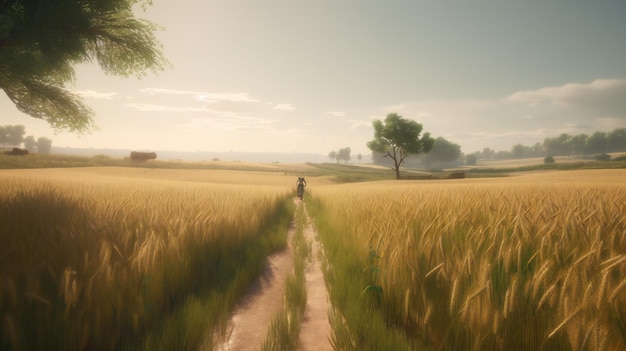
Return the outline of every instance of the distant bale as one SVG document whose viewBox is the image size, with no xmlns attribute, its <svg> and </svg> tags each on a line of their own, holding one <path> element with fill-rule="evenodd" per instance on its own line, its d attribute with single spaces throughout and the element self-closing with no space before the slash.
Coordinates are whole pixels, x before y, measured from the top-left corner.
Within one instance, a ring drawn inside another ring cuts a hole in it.
<svg viewBox="0 0 626 351">
<path fill-rule="evenodd" d="M 157 158 L 157 154 L 154 152 L 144 152 L 132 151 L 130 154 L 130 159 L 134 161 L 145 161 L 155 159 Z"/>
<path fill-rule="evenodd" d="M 465 177 L 465 172 L 455 172 L 447 174 L 446 178 L 449 179 L 464 179 Z"/>
<path fill-rule="evenodd" d="M 5 154 L 8 155 L 19 156 L 28 155 L 29 151 L 26 149 L 14 148 L 10 151 L 5 151 Z"/>
</svg>

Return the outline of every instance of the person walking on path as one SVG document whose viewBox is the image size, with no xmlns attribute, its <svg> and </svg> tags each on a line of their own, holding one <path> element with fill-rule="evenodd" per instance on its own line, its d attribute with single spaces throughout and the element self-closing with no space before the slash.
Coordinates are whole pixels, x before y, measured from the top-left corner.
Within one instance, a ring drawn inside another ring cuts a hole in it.
<svg viewBox="0 0 626 351">
<path fill-rule="evenodd" d="M 297 183 L 297 195 L 300 199 L 301 201 L 303 198 L 304 189 L 306 186 L 306 181 L 304 177 L 298 177 Z"/>
</svg>

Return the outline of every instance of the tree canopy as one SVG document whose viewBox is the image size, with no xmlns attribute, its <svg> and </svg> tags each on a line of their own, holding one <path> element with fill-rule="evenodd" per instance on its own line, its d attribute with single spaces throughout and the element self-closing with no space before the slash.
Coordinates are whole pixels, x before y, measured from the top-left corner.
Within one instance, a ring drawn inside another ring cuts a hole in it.
<svg viewBox="0 0 626 351">
<path fill-rule="evenodd" d="M 350 153 L 351 153 L 351 149 L 350 147 L 346 147 L 338 150 L 336 156 L 336 160 L 339 161 L 349 162 L 351 158 Z"/>
<path fill-rule="evenodd" d="M 377 120 L 373 121 L 374 133 L 374 139 L 367 143 L 368 148 L 374 152 L 379 152 L 390 158 L 394 161 L 394 167 L 392 168 L 396 174 L 396 179 L 400 179 L 400 166 L 410 154 L 426 153 L 431 149 L 434 143 L 434 139 L 430 137 L 430 133 L 425 133 L 420 137 L 422 132 L 423 126 L 415 121 L 403 118 L 396 113 L 391 113 L 386 116 L 385 121 Z"/>
<path fill-rule="evenodd" d="M 35 151 L 37 146 L 37 142 L 34 137 L 35 136 L 30 135 L 23 139 L 24 147 L 26 149 L 30 152 L 34 152 Z"/>
<path fill-rule="evenodd" d="M 460 158 L 462 154 L 461 150 L 461 146 L 455 143 L 449 141 L 442 137 L 437 137 L 434 141 L 432 148 L 425 157 L 424 163 L 428 165 L 433 165 L 439 163 L 446 163 L 454 161 Z"/>
<path fill-rule="evenodd" d="M 26 133 L 24 125 L 2 125 L 0 128 L 0 144 L 5 145 L 14 146 L 18 146 L 22 143 L 24 135 Z"/>
<path fill-rule="evenodd" d="M 136 3 L 145 7 L 151 4 L 150 0 L 0 0 L 0 87 L 20 111 L 33 117 L 45 120 L 56 130 L 63 129 L 80 133 L 94 129 L 93 111 L 85 105 L 79 96 L 65 88 L 66 84 L 74 82 L 75 76 L 73 65 L 83 62 L 97 62 L 105 73 L 127 77 L 132 75 L 143 76 L 148 69 L 154 72 L 162 69 L 168 64 L 161 52 L 161 46 L 154 34 L 158 26 L 146 20 L 135 18 L 132 9 Z"/>
<path fill-rule="evenodd" d="M 26 133 L 25 126 L 21 125 L 0 125 L 0 146 L 8 147 L 20 147 L 23 142 L 24 144 L 24 148 L 31 152 L 36 150 L 40 153 L 50 153 L 52 142 L 53 141 L 45 137 L 41 137 L 35 141 L 35 137 L 31 135 L 24 137 Z"/>
<path fill-rule="evenodd" d="M 337 152 L 333 150 L 334 151 L 330 151 L 328 155 L 330 160 L 335 160 L 336 156 L 337 156 Z"/>
<path fill-rule="evenodd" d="M 554 156 L 573 155 L 583 155 L 600 154 L 608 152 L 613 152 L 626 151 L 626 129 L 622 128 L 618 128 L 608 132 L 597 131 L 590 135 L 585 134 L 571 135 L 564 133 L 557 137 L 551 138 L 546 138 L 543 143 L 543 147 L 545 154 Z"/>
<path fill-rule="evenodd" d="M 37 139 L 37 152 L 41 154 L 48 154 L 51 152 L 52 140 L 44 137 L 41 137 Z"/>
</svg>

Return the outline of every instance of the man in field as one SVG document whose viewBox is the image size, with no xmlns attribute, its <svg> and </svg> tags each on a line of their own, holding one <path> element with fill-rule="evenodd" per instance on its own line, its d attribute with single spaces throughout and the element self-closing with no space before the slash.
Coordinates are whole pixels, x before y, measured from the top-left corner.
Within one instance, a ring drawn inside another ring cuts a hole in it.
<svg viewBox="0 0 626 351">
<path fill-rule="evenodd" d="M 304 189 L 306 186 L 306 181 L 304 177 L 298 177 L 297 183 L 297 196 L 302 200 L 303 197 Z"/>
</svg>

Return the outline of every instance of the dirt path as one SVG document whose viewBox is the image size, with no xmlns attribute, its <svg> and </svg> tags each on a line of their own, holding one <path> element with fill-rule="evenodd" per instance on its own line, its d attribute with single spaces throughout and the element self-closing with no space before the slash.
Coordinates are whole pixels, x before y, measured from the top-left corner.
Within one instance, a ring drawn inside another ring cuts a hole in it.
<svg viewBox="0 0 626 351">
<path fill-rule="evenodd" d="M 286 276 L 293 271 L 294 254 L 291 241 L 296 229 L 295 218 L 288 231 L 288 239 L 289 243 L 287 249 L 269 256 L 261 277 L 251 285 L 245 296 L 237 305 L 227 324 L 227 334 L 218 340 L 215 349 L 222 351 L 231 350 L 236 351 L 259 350 L 267 334 L 268 328 L 273 318 L 285 306 L 283 301 Z M 315 238 L 316 232 L 307 213 L 307 224 L 304 231 L 304 237 L 312 243 L 314 261 L 308 268 L 305 276 L 307 288 L 307 303 L 298 346 L 298 350 L 332 350 L 329 340 L 330 328 L 328 321 L 328 301 L 326 287 L 321 270 L 318 256 L 319 245 Z M 298 206 L 304 206 L 303 202 L 295 200 Z"/>
<path fill-rule="evenodd" d="M 328 312 L 329 308 L 328 299 L 328 295 L 321 267 L 319 256 L 320 250 L 319 243 L 316 239 L 317 232 L 314 227 L 307 213 L 307 224 L 304 231 L 304 236 L 308 241 L 312 243 L 312 251 L 313 263 L 309 266 L 305 276 L 307 288 L 307 304 L 306 308 L 298 345 L 298 350 L 333 350 L 329 340 L 331 329 L 328 319 Z M 303 202 L 301 206 L 306 206 Z"/>
<path fill-rule="evenodd" d="M 286 276 L 293 269 L 293 252 L 290 243 L 289 248 L 281 252 L 271 255 L 268 259 L 265 267 L 259 279 L 252 284 L 241 301 L 237 305 L 227 324 L 227 333 L 224 339 L 218 341 L 216 349 L 221 351 L 232 350 L 236 351 L 253 350 L 259 350 L 262 343 L 266 336 L 268 327 L 274 315 L 283 308 L 283 300 Z M 294 225 L 290 230 L 289 238 L 295 230 Z"/>
</svg>

